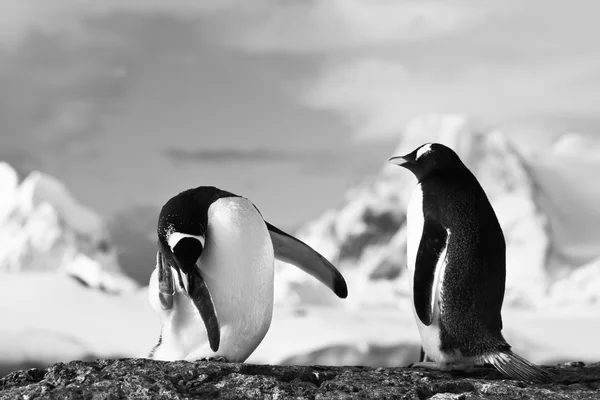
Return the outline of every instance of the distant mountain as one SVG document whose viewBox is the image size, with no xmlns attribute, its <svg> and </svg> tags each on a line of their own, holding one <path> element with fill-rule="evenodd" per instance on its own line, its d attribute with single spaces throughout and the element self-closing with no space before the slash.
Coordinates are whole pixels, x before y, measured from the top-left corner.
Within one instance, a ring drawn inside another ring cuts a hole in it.
<svg viewBox="0 0 600 400">
<path fill-rule="evenodd" d="M 594 289 L 580 292 L 577 282 L 583 284 L 579 267 L 600 257 L 600 182 L 595 175 L 600 172 L 600 152 L 589 151 L 596 143 L 593 137 L 571 134 L 559 139 L 556 145 L 543 154 L 522 154 L 500 131 L 479 126 L 462 115 L 428 115 L 410 122 L 404 131 L 399 145 L 390 155 L 404 155 L 427 141 L 443 143 L 454 149 L 479 180 L 493 205 L 504 231 L 507 243 L 507 286 L 505 304 L 518 307 L 537 308 L 560 304 L 568 307 L 571 298 L 578 297 L 577 304 L 600 304 Z M 346 195 L 346 203 L 340 208 L 327 211 L 320 217 L 304 226 L 297 235 L 328 258 L 342 270 L 349 283 L 349 298 L 343 302 L 338 301 L 312 279 L 286 266 L 279 266 L 276 275 L 276 295 L 278 299 L 314 303 L 334 303 L 352 307 L 389 304 L 407 306 L 408 284 L 405 280 L 406 250 L 406 207 L 417 180 L 410 172 L 382 161 L 382 169 L 376 176 L 349 190 Z M 597 263 L 586 269 L 585 276 L 600 277 L 600 270 Z M 575 291 L 570 297 L 560 291 L 558 287 Z M 584 152 L 586 157 L 572 157 Z"/>
<path fill-rule="evenodd" d="M 0 163 L 0 244 L 0 271 L 9 272 L 57 271 L 74 277 L 87 286 L 114 293 L 134 290 L 139 286 L 130 278 L 124 274 L 116 259 L 116 251 L 105 225 L 101 218 L 91 210 L 79 204 L 60 181 L 46 174 L 35 171 L 31 173 L 20 183 L 16 171 L 7 163 Z"/>
<path fill-rule="evenodd" d="M 140 284 L 146 286 L 156 263 L 157 239 L 156 229 L 160 208 L 150 205 L 140 205 L 122 210 L 110 218 L 108 222 L 108 229 L 117 249 L 117 260 L 125 272 Z"/>
</svg>

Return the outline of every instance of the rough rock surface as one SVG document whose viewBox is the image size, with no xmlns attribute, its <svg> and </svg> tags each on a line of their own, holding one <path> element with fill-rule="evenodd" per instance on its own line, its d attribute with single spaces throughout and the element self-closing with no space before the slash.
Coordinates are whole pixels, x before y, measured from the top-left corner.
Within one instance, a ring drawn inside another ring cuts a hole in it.
<svg viewBox="0 0 600 400">
<path fill-rule="evenodd" d="M 54 399 L 205 399 L 209 398 L 232 399 L 357 399 L 366 398 L 389 399 L 544 399 L 600 399 L 600 363 L 585 366 L 581 363 L 572 363 L 549 368 L 559 377 L 556 384 L 536 385 L 505 379 L 494 370 L 483 369 L 470 374 L 460 373 L 447 373 L 401 368 L 392 369 L 359 367 L 295 366 L 280 366 L 202 362 L 163 362 L 144 359 L 120 359 L 89 362 L 75 361 L 67 364 L 58 363 L 45 370 L 35 369 L 14 372 L 0 380 L 0 399 L 33 398 Z"/>
</svg>

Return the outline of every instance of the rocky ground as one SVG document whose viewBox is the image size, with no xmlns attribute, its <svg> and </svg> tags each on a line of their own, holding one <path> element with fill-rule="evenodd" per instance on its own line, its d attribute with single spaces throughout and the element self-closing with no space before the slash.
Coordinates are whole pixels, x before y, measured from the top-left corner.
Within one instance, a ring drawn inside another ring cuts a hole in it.
<svg viewBox="0 0 600 400">
<path fill-rule="evenodd" d="M 483 369 L 469 374 L 456 372 L 450 373 L 404 368 L 333 367 L 323 366 L 280 366 L 207 362 L 163 362 L 144 359 L 118 359 L 87 362 L 77 361 L 56 364 L 46 369 L 33 369 L 14 372 L 0 380 L 0 399 L 193 399 L 219 398 L 224 399 L 355 399 L 366 398 L 389 399 L 541 399 L 600 399 L 600 363 L 585 366 L 582 362 L 546 367 L 557 375 L 557 383 L 537 385 L 506 379 L 494 370 Z"/>
</svg>

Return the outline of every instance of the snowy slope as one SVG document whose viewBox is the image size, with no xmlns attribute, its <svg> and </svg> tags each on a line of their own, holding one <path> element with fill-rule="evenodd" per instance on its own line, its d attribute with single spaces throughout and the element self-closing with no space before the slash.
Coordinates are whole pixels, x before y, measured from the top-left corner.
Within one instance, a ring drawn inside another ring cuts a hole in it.
<svg viewBox="0 0 600 400">
<path fill-rule="evenodd" d="M 389 156 L 406 154 L 425 142 L 440 142 L 453 148 L 478 178 L 494 207 L 504 231 L 507 243 L 507 287 L 505 305 L 539 308 L 558 303 L 568 306 L 564 301 L 550 301 L 547 296 L 557 292 L 548 290 L 558 279 L 568 279 L 576 268 L 600 255 L 598 243 L 600 238 L 600 187 L 593 175 L 599 172 L 598 155 L 593 146 L 594 140 L 591 136 L 584 139 L 570 135 L 561 138 L 550 152 L 543 155 L 531 154 L 525 157 L 498 131 L 477 126 L 461 115 L 429 115 L 412 121 L 406 128 L 398 148 Z M 298 232 L 298 236 L 334 262 L 343 272 L 349 282 L 349 299 L 339 302 L 311 279 L 285 265 L 279 265 L 276 277 L 276 295 L 279 300 L 289 299 L 305 303 L 325 303 L 357 308 L 367 305 L 399 304 L 403 308 L 407 307 L 407 285 L 404 276 L 406 236 L 405 213 L 407 203 L 416 181 L 410 172 L 382 161 L 382 168 L 377 176 L 348 191 L 345 205 L 339 209 L 327 211 L 319 218 L 309 223 Z M 573 177 L 581 177 L 584 171 L 590 180 L 583 188 Z M 587 273 L 600 277 L 600 270 Z M 582 158 L 583 148 L 588 149 Z"/>
<path fill-rule="evenodd" d="M 0 244 L 0 271 L 13 272 L 38 271 L 59 271 L 76 277 L 90 287 L 99 288 L 111 292 L 129 291 L 136 288 L 137 284 L 123 273 L 116 260 L 116 252 L 111 244 L 107 229 L 99 216 L 73 199 L 63 184 L 51 176 L 38 172 L 33 172 L 19 184 L 16 173 L 7 163 L 0 163 Z"/>
<path fill-rule="evenodd" d="M 0 314 L 3 318 L 0 333 L 0 371 L 8 366 L 43 365 L 60 361 L 101 357 L 144 357 L 157 341 L 160 331 L 159 320 L 148 303 L 148 290 L 144 288 L 117 296 L 84 287 L 66 276 L 52 272 L 15 274 L 0 273 Z M 275 308 L 270 331 L 247 362 L 279 364 L 283 362 L 309 364 L 325 361 L 329 364 L 347 364 L 404 366 L 416 360 L 419 335 L 411 313 L 403 313 L 395 308 L 352 310 L 312 307 L 302 312 L 280 305 Z M 546 363 L 579 360 L 590 362 L 600 360 L 600 348 L 596 346 L 600 328 L 600 315 L 596 314 L 509 311 L 504 314 L 505 336 L 518 352 L 535 362 Z M 24 286 L 36 289 L 31 291 L 23 290 Z"/>
<path fill-rule="evenodd" d="M 102 357 L 125 356 L 144 356 L 156 342 L 159 332 L 159 322 L 148 302 L 146 288 L 132 291 L 117 296 L 83 286 L 63 274 L 47 271 L 30 272 L 26 271 L 18 274 L 0 273 L 0 311 L 3 321 L 0 331 L 0 363 L 21 363 L 27 361 L 45 363 L 84 358 L 90 356 Z M 26 286 L 35 290 L 23 290 Z"/>
</svg>

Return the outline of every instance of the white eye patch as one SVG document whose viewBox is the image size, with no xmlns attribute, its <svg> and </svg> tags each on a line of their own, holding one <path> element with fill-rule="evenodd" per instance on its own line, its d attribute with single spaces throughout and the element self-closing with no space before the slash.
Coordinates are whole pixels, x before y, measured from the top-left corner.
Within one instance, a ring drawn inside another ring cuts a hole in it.
<svg viewBox="0 0 600 400">
<path fill-rule="evenodd" d="M 416 160 L 417 160 L 422 156 L 432 151 L 430 142 L 428 143 L 419 148 L 416 154 Z"/>
<path fill-rule="evenodd" d="M 179 232 L 174 232 L 169 235 L 168 240 L 168 244 L 172 251 L 179 241 L 184 238 L 193 238 L 199 240 L 202 246 L 204 247 L 205 241 L 204 237 L 188 234 L 181 233 Z"/>
</svg>

